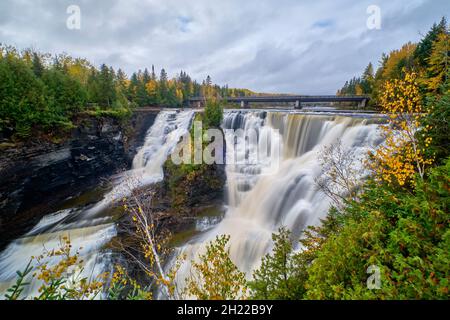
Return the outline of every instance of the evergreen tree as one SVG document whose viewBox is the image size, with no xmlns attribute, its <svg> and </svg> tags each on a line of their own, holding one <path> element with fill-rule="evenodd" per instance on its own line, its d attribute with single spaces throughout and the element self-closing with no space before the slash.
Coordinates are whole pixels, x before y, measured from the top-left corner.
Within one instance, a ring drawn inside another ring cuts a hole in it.
<svg viewBox="0 0 450 320">
<path fill-rule="evenodd" d="M 116 95 L 114 81 L 114 71 L 112 68 L 108 68 L 105 64 L 102 64 L 100 68 L 100 72 L 98 76 L 99 88 L 99 94 L 97 102 L 102 106 L 111 107 L 116 99 Z"/>
<path fill-rule="evenodd" d="M 100 92 L 98 72 L 94 67 L 92 67 L 88 78 L 88 101 L 92 104 L 98 104 L 98 103 L 100 99 Z"/>
<path fill-rule="evenodd" d="M 124 106 L 128 106 L 127 94 L 128 86 L 128 82 L 127 75 L 119 68 L 117 72 L 115 81 L 116 83 L 116 88 L 117 104 L 123 107 Z"/>
<path fill-rule="evenodd" d="M 145 86 L 151 79 L 151 76 L 147 68 L 145 68 L 143 74 L 143 82 Z"/>
<path fill-rule="evenodd" d="M 422 68 L 426 68 L 428 65 L 427 59 L 431 54 L 433 44 L 438 38 L 439 34 L 447 32 L 447 22 L 444 16 L 438 24 L 434 23 L 431 29 L 419 43 L 414 53 L 414 57 Z"/>
<path fill-rule="evenodd" d="M 153 66 L 152 64 L 151 79 L 152 80 L 156 81 L 157 79 L 155 72 L 154 64 Z"/>
<path fill-rule="evenodd" d="M 128 81 L 127 76 L 123 70 L 119 68 L 116 75 L 116 79 L 118 88 L 123 92 L 126 92 L 128 85 L 127 86 Z"/>
<path fill-rule="evenodd" d="M 44 71 L 44 67 L 41 60 L 40 55 L 39 57 L 38 53 L 34 52 L 32 55 L 32 66 L 34 74 L 39 78 L 43 76 L 42 75 Z"/>
<path fill-rule="evenodd" d="M 128 95 L 128 100 L 135 102 L 136 102 L 137 93 L 137 89 L 139 85 L 139 81 L 138 76 L 136 73 L 133 73 L 130 79 L 130 83 L 128 87 L 128 92 L 127 97 Z"/>
<path fill-rule="evenodd" d="M 427 78 L 425 81 L 429 93 L 436 93 L 442 88 L 441 85 L 447 82 L 448 78 L 448 74 L 450 69 L 450 36 L 448 32 L 445 32 L 438 35 L 435 41 L 432 46 L 432 51 L 430 55 L 426 60 L 428 65 L 427 70 Z"/>
<path fill-rule="evenodd" d="M 292 300 L 299 299 L 305 292 L 303 285 L 307 277 L 306 268 L 297 261 L 290 238 L 291 234 L 290 231 L 284 228 L 280 228 L 278 233 L 272 235 L 274 246 L 273 253 L 263 256 L 260 268 L 254 271 L 253 275 L 253 279 L 249 284 L 250 289 L 252 289 L 253 299 L 288 300 Z"/>
<path fill-rule="evenodd" d="M 138 81 L 136 89 L 136 102 L 139 107 L 143 107 L 148 105 L 149 103 L 149 98 L 145 84 L 142 77 L 142 79 Z"/>
<path fill-rule="evenodd" d="M 160 103 L 165 104 L 163 105 L 168 104 L 168 83 L 167 85 L 168 78 L 167 74 L 164 68 L 162 68 L 160 74 L 159 83 Z"/>
<path fill-rule="evenodd" d="M 48 125 L 52 120 L 47 111 L 47 104 L 45 98 L 42 93 L 44 89 L 43 83 L 35 75 L 25 62 L 15 57 L 13 53 L 9 53 L 7 57 L 0 59 L 0 89 L 0 128 L 3 132 L 7 127 L 14 131 L 19 137 L 26 137 L 30 135 L 33 125 L 37 124 L 44 120 Z"/>
<path fill-rule="evenodd" d="M 212 85 L 212 81 L 210 76 L 208 75 L 205 81 L 206 86 L 210 87 Z"/>
<path fill-rule="evenodd" d="M 366 68 L 362 76 L 361 86 L 364 94 L 371 94 L 373 89 L 375 79 L 374 74 L 374 69 L 372 63 L 369 63 L 369 64 Z"/>
</svg>

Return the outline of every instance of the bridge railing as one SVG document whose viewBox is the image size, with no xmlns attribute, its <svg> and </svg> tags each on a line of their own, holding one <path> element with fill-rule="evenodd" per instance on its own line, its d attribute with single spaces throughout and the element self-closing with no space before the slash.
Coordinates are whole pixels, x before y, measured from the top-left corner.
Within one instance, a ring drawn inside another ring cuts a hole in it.
<svg viewBox="0 0 450 320">
<path fill-rule="evenodd" d="M 366 95 L 322 95 L 318 96 L 304 95 L 293 95 L 279 96 L 273 95 L 275 96 L 254 96 L 232 97 L 225 97 L 220 99 L 232 102 L 238 102 L 242 101 L 247 102 L 293 102 L 297 101 L 302 102 L 330 102 L 337 101 L 335 102 L 344 101 L 359 101 L 368 100 L 371 98 Z M 205 97 L 193 97 L 188 100 L 191 102 L 201 102 L 205 101 Z"/>
</svg>

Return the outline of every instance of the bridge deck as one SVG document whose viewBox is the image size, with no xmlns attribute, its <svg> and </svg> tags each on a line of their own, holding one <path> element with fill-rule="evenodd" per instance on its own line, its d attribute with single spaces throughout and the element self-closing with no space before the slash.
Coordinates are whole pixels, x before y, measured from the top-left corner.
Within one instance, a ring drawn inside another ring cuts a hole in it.
<svg viewBox="0 0 450 320">
<path fill-rule="evenodd" d="M 343 96 L 331 95 L 309 96 L 305 95 L 287 95 L 285 96 L 255 96 L 235 97 L 231 97 L 223 98 L 230 102 L 242 102 L 246 103 L 251 102 L 311 102 L 360 102 L 370 100 L 369 96 L 361 95 L 347 95 Z M 193 103 L 198 102 L 202 102 L 206 99 L 203 97 L 193 97 L 188 100 Z"/>
</svg>

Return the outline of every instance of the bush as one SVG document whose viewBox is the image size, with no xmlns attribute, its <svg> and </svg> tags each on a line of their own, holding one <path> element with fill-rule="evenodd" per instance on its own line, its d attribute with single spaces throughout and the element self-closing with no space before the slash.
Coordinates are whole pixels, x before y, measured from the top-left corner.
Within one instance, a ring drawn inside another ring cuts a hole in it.
<svg viewBox="0 0 450 320">
<path fill-rule="evenodd" d="M 206 252 L 198 256 L 198 261 L 193 261 L 191 274 L 186 279 L 186 286 L 184 294 L 188 297 L 195 297 L 201 300 L 228 300 L 245 299 L 247 294 L 247 289 L 246 285 L 245 274 L 238 269 L 231 259 L 227 247 L 230 237 L 225 235 L 217 236 L 215 240 L 210 242 L 206 246 Z"/>
<path fill-rule="evenodd" d="M 309 227 L 304 233 L 301 240 L 302 250 L 297 253 L 293 253 L 288 231 L 281 229 L 279 234 L 273 235 L 274 245 L 273 253 L 264 257 L 260 268 L 255 273 L 249 285 L 252 290 L 252 297 L 258 299 L 447 299 L 450 274 L 450 231 L 448 221 L 448 215 L 450 204 L 450 159 L 447 159 L 444 165 L 431 170 L 425 180 L 418 178 L 415 191 L 391 187 L 387 184 L 367 183 L 364 192 L 358 201 L 352 201 L 341 213 L 332 208 L 327 218 L 323 220 L 320 227 Z M 379 267 L 381 285 L 379 289 L 368 289 L 367 282 L 370 275 L 369 266 Z"/>
<path fill-rule="evenodd" d="M 322 247 L 308 271 L 307 291 L 306 298 L 321 299 L 446 299 L 448 295 L 449 264 L 450 260 L 449 244 L 450 232 L 448 222 L 448 215 L 450 204 L 449 188 L 450 160 L 446 160 L 446 165 L 433 169 L 425 183 L 417 178 L 417 187 L 413 195 L 406 190 L 393 190 L 386 186 L 370 185 L 360 201 L 347 208 L 347 217 L 340 232 L 329 237 Z M 368 275 L 365 270 L 371 265 L 379 266 L 381 273 L 381 288 L 377 290 L 368 290 L 366 286 Z"/>
<path fill-rule="evenodd" d="M 432 139 L 428 149 L 429 154 L 439 160 L 445 160 L 450 154 L 450 134 L 449 136 L 450 128 L 450 80 L 442 86 L 443 95 L 439 96 L 430 96 L 427 100 L 427 107 L 430 111 L 430 113 L 426 119 L 424 125 L 429 127 L 429 134 Z M 449 72 L 449 79 L 450 79 L 450 70 Z"/>
<path fill-rule="evenodd" d="M 203 119 L 203 123 L 206 128 L 205 129 L 213 127 L 220 127 L 222 121 L 223 115 L 223 107 L 218 101 L 208 100 L 205 107 Z"/>
<path fill-rule="evenodd" d="M 284 228 L 280 228 L 278 233 L 272 235 L 274 246 L 273 252 L 263 257 L 260 268 L 253 273 L 253 280 L 248 284 L 251 291 L 251 295 L 252 299 L 285 300 L 297 299 L 304 294 L 304 283 L 307 274 L 304 263 L 303 265 L 298 255 L 293 254 L 293 248 L 290 237 L 291 233 Z"/>
</svg>

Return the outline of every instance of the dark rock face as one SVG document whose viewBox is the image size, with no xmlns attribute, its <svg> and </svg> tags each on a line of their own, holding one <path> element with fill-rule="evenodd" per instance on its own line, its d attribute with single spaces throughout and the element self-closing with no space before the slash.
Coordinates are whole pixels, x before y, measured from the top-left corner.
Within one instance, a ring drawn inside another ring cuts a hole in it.
<svg viewBox="0 0 450 320">
<path fill-rule="evenodd" d="M 156 117 L 156 113 L 139 113 L 132 116 L 129 124 L 120 124 L 117 120 L 109 118 L 90 118 L 82 119 L 76 129 L 72 132 L 71 137 L 61 144 L 44 143 L 31 145 L 27 144 L 11 149 L 1 150 L 0 157 L 0 248 L 15 237 L 19 236 L 38 222 L 42 216 L 51 212 L 65 199 L 98 184 L 101 178 L 125 169 L 129 167 L 138 145 L 142 143 L 146 131 Z"/>
</svg>

